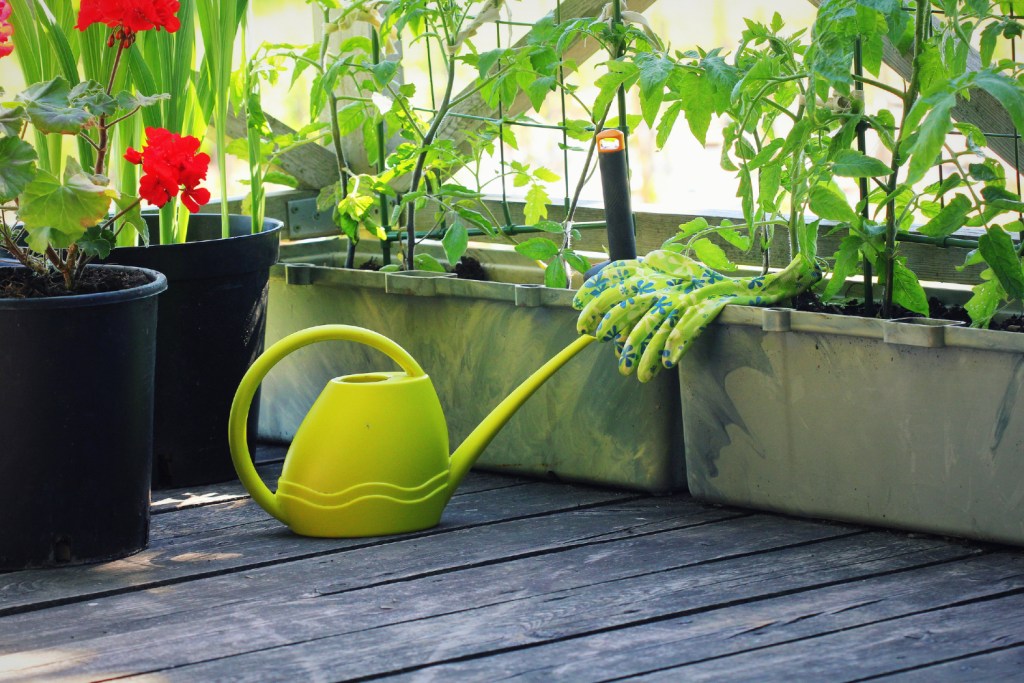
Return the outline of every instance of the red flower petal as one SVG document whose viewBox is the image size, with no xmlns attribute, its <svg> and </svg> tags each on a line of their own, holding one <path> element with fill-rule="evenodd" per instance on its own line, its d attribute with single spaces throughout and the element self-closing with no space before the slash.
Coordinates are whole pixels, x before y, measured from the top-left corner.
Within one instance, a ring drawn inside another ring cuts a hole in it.
<svg viewBox="0 0 1024 683">
<path fill-rule="evenodd" d="M 179 2 L 175 0 L 82 0 L 77 23 L 74 27 L 82 31 L 94 23 L 101 23 L 113 28 L 122 28 L 131 33 L 146 30 L 162 28 L 172 33 L 179 29 L 180 21 L 175 15 L 179 8 Z"/>
<path fill-rule="evenodd" d="M 133 163 L 141 161 L 144 174 L 140 180 L 140 195 L 152 204 L 162 206 L 181 191 L 182 203 L 192 212 L 197 212 L 201 204 L 209 202 L 210 194 L 207 189 L 198 187 L 199 183 L 206 178 L 210 158 L 206 153 L 197 153 L 201 142 L 193 136 L 181 136 L 160 128 L 146 128 L 147 142 L 141 154 L 130 147 L 124 158 Z"/>
<path fill-rule="evenodd" d="M 0 0 L 0 58 L 10 55 L 14 49 L 14 44 L 9 44 L 9 40 L 15 31 L 9 20 L 12 12 L 12 5 L 4 0 Z"/>
</svg>

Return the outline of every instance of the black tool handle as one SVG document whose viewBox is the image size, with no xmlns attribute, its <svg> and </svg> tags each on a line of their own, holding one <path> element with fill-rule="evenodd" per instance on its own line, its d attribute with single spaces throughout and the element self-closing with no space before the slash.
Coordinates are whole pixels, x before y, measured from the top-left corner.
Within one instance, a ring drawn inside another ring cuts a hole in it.
<svg viewBox="0 0 1024 683">
<path fill-rule="evenodd" d="M 601 176 L 608 240 L 609 254 L 611 261 L 636 258 L 636 250 L 634 220 L 631 204 L 627 162 L 624 134 L 617 129 L 606 129 L 597 135 L 597 145 L 599 166 Z"/>
</svg>

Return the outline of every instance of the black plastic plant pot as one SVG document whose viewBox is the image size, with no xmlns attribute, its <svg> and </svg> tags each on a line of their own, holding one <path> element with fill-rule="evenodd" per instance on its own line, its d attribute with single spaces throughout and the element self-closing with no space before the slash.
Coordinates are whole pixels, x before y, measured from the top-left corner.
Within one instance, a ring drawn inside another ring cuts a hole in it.
<svg viewBox="0 0 1024 683">
<path fill-rule="evenodd" d="M 167 287 L 163 274 L 145 270 L 149 283 L 124 291 L 35 299 L 0 299 L 0 570 L 95 562 L 123 557 L 143 549 L 148 543 L 155 360 L 158 295 Z M 0 265 L 0 272 L 22 266 Z"/>
<path fill-rule="evenodd" d="M 190 217 L 186 243 L 163 245 L 154 243 L 159 235 L 157 216 L 146 216 L 154 242 L 148 247 L 116 248 L 106 262 L 151 268 L 167 275 L 168 291 L 160 298 L 156 374 L 153 488 L 184 487 L 226 481 L 235 477 L 227 442 L 227 423 L 233 396 L 246 370 L 264 349 L 269 268 L 278 259 L 280 221 L 265 219 L 261 233 L 252 233 L 250 216 L 230 216 L 230 238 L 221 238 L 221 214 L 197 214 Z M 249 435 L 257 433 L 258 397 L 249 416 Z"/>
</svg>

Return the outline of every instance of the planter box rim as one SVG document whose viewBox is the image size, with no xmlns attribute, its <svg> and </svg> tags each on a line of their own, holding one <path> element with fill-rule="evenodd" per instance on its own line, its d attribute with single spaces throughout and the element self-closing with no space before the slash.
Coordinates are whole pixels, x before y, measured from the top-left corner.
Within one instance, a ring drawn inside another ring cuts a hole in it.
<svg viewBox="0 0 1024 683">
<path fill-rule="evenodd" d="M 913 334 L 925 326 L 919 323 L 933 319 L 886 320 L 856 316 L 803 311 L 793 309 L 734 305 L 727 305 L 713 324 L 760 327 L 767 332 L 804 332 L 877 339 L 889 343 L 938 348 L 944 346 L 1024 354 L 1024 333 L 982 329 L 963 326 L 954 321 L 935 321 L 942 324 L 931 326 L 930 334 L 920 335 Z M 919 342 L 914 340 L 925 339 L 929 340 Z M 915 330 L 899 328 L 920 328 Z"/>
<path fill-rule="evenodd" d="M 411 296 L 435 296 L 502 301 L 521 307 L 571 307 L 575 290 L 551 288 L 537 284 L 518 284 L 501 282 L 459 279 L 450 274 L 433 273 L 425 276 L 417 276 L 401 272 L 385 272 L 342 268 L 304 263 L 279 263 L 271 268 L 271 278 L 284 280 L 289 285 L 313 285 L 342 288 L 356 286 L 380 290 L 388 294 Z"/>
</svg>

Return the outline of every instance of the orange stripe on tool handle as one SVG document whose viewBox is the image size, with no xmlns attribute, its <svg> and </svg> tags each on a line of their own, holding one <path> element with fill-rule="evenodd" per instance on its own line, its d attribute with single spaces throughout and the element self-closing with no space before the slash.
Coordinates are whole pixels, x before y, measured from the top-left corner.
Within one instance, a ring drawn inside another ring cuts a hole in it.
<svg viewBox="0 0 1024 683">
<path fill-rule="evenodd" d="M 625 137 L 622 131 L 615 129 L 605 129 L 596 135 L 599 167 L 601 177 L 608 242 L 609 256 L 612 261 L 636 258 L 636 253 L 634 220 L 631 207 L 629 178 L 625 148 Z"/>
<path fill-rule="evenodd" d="M 625 137 L 623 132 L 617 129 L 611 128 L 602 130 L 596 137 L 598 153 L 610 153 L 624 151 L 625 147 Z"/>
</svg>

